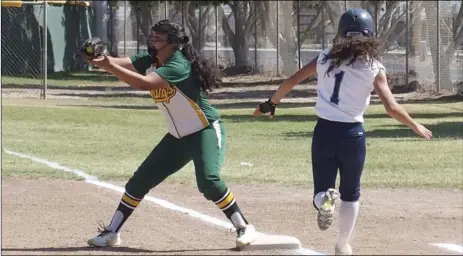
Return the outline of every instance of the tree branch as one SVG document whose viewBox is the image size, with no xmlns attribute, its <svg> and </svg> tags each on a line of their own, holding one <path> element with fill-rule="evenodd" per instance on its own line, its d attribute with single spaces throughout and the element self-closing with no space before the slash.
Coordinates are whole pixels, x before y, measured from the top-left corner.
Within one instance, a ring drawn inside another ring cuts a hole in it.
<svg viewBox="0 0 463 256">
<path fill-rule="evenodd" d="M 217 9 L 218 7 L 219 16 L 223 17 L 222 18 L 222 28 L 225 34 L 228 39 L 228 41 L 233 49 L 235 49 L 235 44 L 233 38 L 234 40 L 235 34 L 230 27 L 229 20 L 228 22 L 228 17 L 225 15 L 224 10 L 222 6 L 218 6 Z M 231 12 L 230 17 L 232 14 Z"/>
</svg>

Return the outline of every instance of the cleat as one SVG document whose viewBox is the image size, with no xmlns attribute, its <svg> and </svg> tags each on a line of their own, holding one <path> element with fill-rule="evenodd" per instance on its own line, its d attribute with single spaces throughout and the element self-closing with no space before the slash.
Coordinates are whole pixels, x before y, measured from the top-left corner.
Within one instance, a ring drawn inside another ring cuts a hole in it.
<svg viewBox="0 0 463 256">
<path fill-rule="evenodd" d="M 335 202 L 340 196 L 339 192 L 338 192 L 334 189 L 331 188 L 326 191 L 324 196 L 322 200 L 322 203 L 319 210 L 318 209 L 317 219 L 318 225 L 320 230 L 324 230 L 323 231 L 328 229 L 332 223 L 334 212 L 335 206 Z"/>
<path fill-rule="evenodd" d="M 250 224 L 249 224 L 242 228 L 237 228 L 236 231 L 237 234 L 236 245 L 237 248 L 241 248 L 246 246 L 252 243 L 256 239 L 257 233 L 254 226 Z"/>
<path fill-rule="evenodd" d="M 100 224 L 100 228 L 97 230 L 101 233 L 96 236 L 88 240 L 88 242 L 87 242 L 89 246 L 98 247 L 115 247 L 120 245 L 121 243 L 120 235 L 108 229 L 110 228 L 105 226 L 101 223 Z"/>
<path fill-rule="evenodd" d="M 352 249 L 350 245 L 349 244 L 345 244 L 347 245 L 341 246 L 336 245 L 335 248 L 335 255 L 352 255 Z"/>
</svg>

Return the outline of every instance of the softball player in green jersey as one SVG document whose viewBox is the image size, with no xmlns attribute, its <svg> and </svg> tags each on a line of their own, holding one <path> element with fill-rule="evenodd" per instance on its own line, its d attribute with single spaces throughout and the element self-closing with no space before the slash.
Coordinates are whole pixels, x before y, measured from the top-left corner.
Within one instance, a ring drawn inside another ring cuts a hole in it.
<svg viewBox="0 0 463 256">
<path fill-rule="evenodd" d="M 109 226 L 103 226 L 98 235 L 88 240 L 88 245 L 103 247 L 120 245 L 120 232 L 124 223 L 149 191 L 190 162 L 194 163 L 196 180 L 198 188 L 205 198 L 215 203 L 224 213 L 234 226 L 237 234 L 236 247 L 243 247 L 253 242 L 256 235 L 255 229 L 244 217 L 232 193 L 220 176 L 220 170 L 224 161 L 226 141 L 225 131 L 218 112 L 208 101 L 206 92 L 215 86 L 215 71 L 204 61 L 195 52 L 184 29 L 179 25 L 168 20 L 163 20 L 151 27 L 150 35 L 147 43 L 148 53 L 141 53 L 131 57 L 117 58 L 106 56 L 87 61 L 91 64 L 98 66 L 115 75 L 122 81 L 139 90 L 147 90 L 163 115 L 167 123 L 168 132 L 134 173 L 125 186 L 125 191 L 118 207 L 113 216 Z"/>
</svg>

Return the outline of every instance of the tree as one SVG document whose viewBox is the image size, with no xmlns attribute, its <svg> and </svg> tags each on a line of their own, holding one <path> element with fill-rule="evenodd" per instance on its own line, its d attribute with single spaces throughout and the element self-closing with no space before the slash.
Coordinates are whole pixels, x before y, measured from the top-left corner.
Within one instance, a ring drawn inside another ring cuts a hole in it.
<svg viewBox="0 0 463 256">
<path fill-rule="evenodd" d="M 184 26 L 189 29 L 192 44 L 197 51 L 201 51 L 205 44 L 206 33 L 204 33 L 209 23 L 211 14 L 213 13 L 214 7 L 214 2 L 208 1 L 167 1 L 169 6 L 173 6 L 174 13 L 166 18 L 173 19 L 179 23 L 184 22 Z M 163 1 L 130 1 L 131 8 L 135 23 L 133 27 L 136 31 L 137 27 L 139 31 L 133 34 L 140 34 L 138 40 L 144 42 L 149 35 L 150 26 L 164 17 L 160 14 L 161 9 L 161 5 L 166 3 Z M 196 13 L 201 5 L 202 7 L 201 17 L 197 17 Z M 180 21 L 177 19 L 183 19 Z"/>
<path fill-rule="evenodd" d="M 211 16 L 214 12 L 214 4 L 208 1 L 204 1 L 200 2 L 196 1 L 187 1 L 182 3 L 185 5 L 185 12 L 186 16 L 185 22 L 190 32 L 192 39 L 192 43 L 196 51 L 199 52 L 202 50 L 205 45 L 206 39 L 206 29 L 210 22 Z M 197 17 L 196 15 L 196 11 L 201 8 Z"/>
<path fill-rule="evenodd" d="M 431 19 L 436 18 L 437 3 L 433 1 L 425 1 L 424 3 L 426 16 L 426 20 L 428 24 L 428 36 L 433 64 L 434 74 L 438 74 L 439 70 L 444 71 L 440 73 L 440 83 L 449 85 L 453 84 L 450 75 L 450 64 L 454 57 L 456 49 L 463 44 L 463 4 L 460 4 L 459 11 L 451 28 L 441 16 L 440 21 L 440 27 L 437 27 Z M 451 39 L 449 44 L 446 49 L 442 39 L 445 36 L 450 37 Z M 438 28 L 440 31 L 440 38 L 436 37 Z M 439 57 L 437 52 L 438 48 L 440 52 Z"/>
<path fill-rule="evenodd" d="M 258 9 L 260 9 L 259 22 L 260 27 L 271 43 L 276 47 L 278 42 L 280 56 L 282 60 L 283 70 L 283 75 L 289 76 L 298 69 L 298 43 L 301 44 L 320 27 L 325 25 L 322 16 L 322 12 L 327 9 L 328 2 L 320 1 L 299 1 L 299 7 L 297 1 L 278 1 L 278 13 L 277 10 L 277 1 L 259 1 Z M 299 43 L 297 35 L 297 22 L 298 8 L 300 12 L 311 9 L 317 10 L 316 14 L 306 27 L 300 27 L 299 36 Z M 332 15 L 336 15 L 335 10 L 341 9 L 336 7 L 329 7 Z M 276 15 L 279 15 L 279 27 L 277 30 Z M 335 2 L 335 4 L 340 5 Z M 277 36 L 277 31 L 279 32 Z"/>
<path fill-rule="evenodd" d="M 227 16 L 225 13 L 222 5 L 217 6 L 219 19 L 222 19 L 222 27 L 228 42 L 233 49 L 235 60 L 235 66 L 233 67 L 238 73 L 251 71 L 253 67 L 250 63 L 249 52 L 249 39 L 252 38 L 254 25 L 258 17 L 258 10 L 256 8 L 256 1 L 224 1 L 223 4 L 227 4 L 231 9 L 231 13 Z M 230 23 L 233 17 L 234 23 Z"/>
<path fill-rule="evenodd" d="M 111 1 L 107 1 L 108 23 L 107 29 L 108 41 L 108 49 L 111 55 L 113 56 L 117 56 L 118 54 L 118 39 L 117 35 L 118 27 L 118 20 L 116 17 L 116 13 L 119 8 L 119 1 L 115 0 L 109 0 Z"/>
<path fill-rule="evenodd" d="M 131 13 L 133 18 L 136 18 L 132 20 L 133 35 L 137 35 L 137 42 L 146 42 L 149 35 L 150 26 L 153 25 L 155 20 L 159 20 L 160 14 L 160 7 L 161 1 L 130 1 Z"/>
</svg>

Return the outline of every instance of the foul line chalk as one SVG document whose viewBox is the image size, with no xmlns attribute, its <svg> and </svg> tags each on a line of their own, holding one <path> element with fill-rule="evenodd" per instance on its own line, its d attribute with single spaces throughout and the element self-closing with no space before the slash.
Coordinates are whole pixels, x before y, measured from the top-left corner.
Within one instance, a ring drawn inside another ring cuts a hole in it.
<svg viewBox="0 0 463 256">
<path fill-rule="evenodd" d="M 5 153 L 19 157 L 29 159 L 35 162 L 43 164 L 50 167 L 54 169 L 60 170 L 72 173 L 84 179 L 86 183 L 92 184 L 101 187 L 109 189 L 120 193 L 124 193 L 125 189 L 122 187 L 111 184 L 105 182 L 99 181 L 97 177 L 90 175 L 86 174 L 84 171 L 64 166 L 57 163 L 36 157 L 4 149 Z M 145 196 L 143 200 L 149 201 L 159 205 L 164 208 L 189 215 L 202 221 L 208 223 L 224 228 L 229 229 L 233 228 L 232 224 L 210 216 L 201 213 L 193 210 L 181 207 L 162 199 L 157 198 L 150 196 Z M 325 255 L 321 253 L 310 249 L 304 248 L 299 248 L 301 249 L 294 250 L 297 254 L 308 255 Z"/>
<path fill-rule="evenodd" d="M 462 254 L 463 254 L 463 246 L 455 244 L 447 243 L 434 243 L 430 245 L 432 245 L 435 246 L 455 252 Z"/>
</svg>

